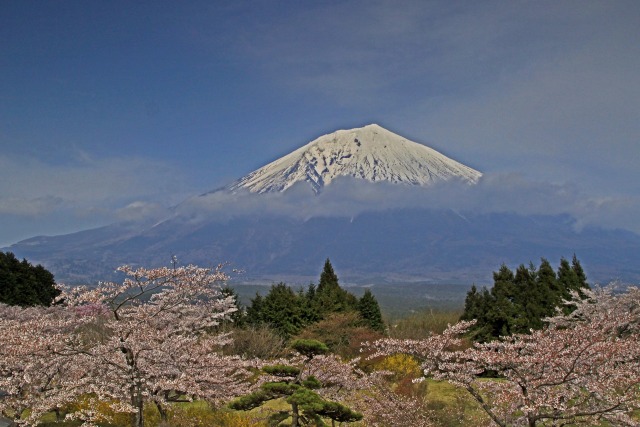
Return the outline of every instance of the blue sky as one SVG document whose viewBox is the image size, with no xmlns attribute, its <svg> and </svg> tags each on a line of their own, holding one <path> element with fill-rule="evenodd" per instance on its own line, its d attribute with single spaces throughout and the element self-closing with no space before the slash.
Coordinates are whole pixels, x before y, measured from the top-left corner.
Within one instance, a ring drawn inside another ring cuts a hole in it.
<svg viewBox="0 0 640 427">
<path fill-rule="evenodd" d="M 4 1 L 0 12 L 0 246 L 36 235 L 70 232 L 144 214 L 219 187 L 327 132 L 377 123 L 414 141 L 426 144 L 501 181 L 536 194 L 548 187 L 558 197 L 571 192 L 570 211 L 586 223 L 640 231 L 640 2 L 633 1 L 227 1 Z M 515 203 L 513 210 L 545 210 L 538 198 Z"/>
</svg>

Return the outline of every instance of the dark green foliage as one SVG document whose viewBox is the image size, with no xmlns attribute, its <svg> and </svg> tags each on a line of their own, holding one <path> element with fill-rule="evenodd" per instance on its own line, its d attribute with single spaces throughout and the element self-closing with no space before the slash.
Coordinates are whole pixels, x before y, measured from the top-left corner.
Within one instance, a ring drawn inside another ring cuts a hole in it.
<svg viewBox="0 0 640 427">
<path fill-rule="evenodd" d="M 346 406 L 336 402 L 326 402 L 321 410 L 317 411 L 318 415 L 328 417 L 335 421 L 348 423 L 358 421 L 362 419 L 363 415 L 359 413 L 353 411 Z"/>
<path fill-rule="evenodd" d="M 247 307 L 246 312 L 246 322 L 252 325 L 258 326 L 267 323 L 263 321 L 263 316 L 264 298 L 258 293 L 256 293 L 256 297 L 251 300 L 251 304 Z"/>
<path fill-rule="evenodd" d="M 306 388 L 311 390 L 318 389 L 322 387 L 322 383 L 316 378 L 314 376 L 310 376 L 306 378 L 308 379 L 303 380 L 301 384 Z"/>
<path fill-rule="evenodd" d="M 334 271 L 329 259 L 326 259 L 320 278 L 320 282 L 315 293 L 314 297 L 311 301 L 312 307 L 323 317 L 329 313 L 352 311 L 357 310 L 358 301 L 356 297 L 352 294 L 340 287 L 337 276 Z"/>
<path fill-rule="evenodd" d="M 318 292 L 323 292 L 328 288 L 335 287 L 339 286 L 338 282 L 338 278 L 334 271 L 331 263 L 329 259 L 327 258 L 324 265 L 323 270 L 321 274 L 319 283 L 318 288 Z"/>
<path fill-rule="evenodd" d="M 21 261 L 17 260 L 13 253 L 9 252 L 0 252 L 0 303 L 11 305 L 30 306 L 41 305 L 46 306 L 50 305 L 60 292 L 55 286 L 54 276 L 41 265 L 34 266 L 25 260 Z"/>
<path fill-rule="evenodd" d="M 273 365 L 269 366 L 263 367 L 263 371 L 271 375 L 281 377 L 295 377 L 299 375 L 300 369 L 296 367 L 285 365 Z"/>
<path fill-rule="evenodd" d="M 376 331 L 384 332 L 385 327 L 380 308 L 378 302 L 369 289 L 366 289 L 364 294 L 358 302 L 358 310 L 366 326 L 367 326 Z"/>
<path fill-rule="evenodd" d="M 304 312 L 305 302 L 304 297 L 293 291 L 290 287 L 283 283 L 272 286 L 270 291 L 265 298 L 258 295 L 252 300 L 252 304 L 247 310 L 247 322 L 254 325 L 265 324 L 269 325 L 284 337 L 289 337 L 298 333 L 306 324 Z"/>
<path fill-rule="evenodd" d="M 326 318 L 335 313 L 359 313 L 364 325 L 378 331 L 384 331 L 384 325 L 377 300 L 368 289 L 360 301 L 352 294 L 340 287 L 337 276 L 328 258 L 320 277 L 320 282 L 317 287 L 311 283 L 306 292 L 301 288 L 297 293 L 284 283 L 273 285 L 265 297 L 257 294 L 246 311 L 245 323 L 254 326 L 267 325 L 273 328 L 283 337 L 287 339 L 300 333 L 302 329 Z"/>
<path fill-rule="evenodd" d="M 329 351 L 328 347 L 323 343 L 319 341 L 315 340 L 307 339 L 299 339 L 291 342 L 291 347 L 299 353 L 305 356 L 310 359 L 314 356 L 328 353 Z"/>
<path fill-rule="evenodd" d="M 328 349 L 323 343 L 313 340 L 297 340 L 292 343 L 291 347 L 308 358 L 301 366 L 276 365 L 264 367 L 263 371 L 282 379 L 278 381 L 263 383 L 258 390 L 248 395 L 236 399 L 229 404 L 230 408 L 236 410 L 250 410 L 260 406 L 271 400 L 282 398 L 291 406 L 291 411 L 280 411 L 272 415 L 269 420 L 269 426 L 275 426 L 279 425 L 291 417 L 291 426 L 309 425 L 312 421 L 317 426 L 325 425 L 321 418 L 328 418 L 340 422 L 352 422 L 362 419 L 362 415 L 339 403 L 328 401 L 314 391 L 322 387 L 322 383 L 313 376 L 303 378 L 302 374 L 306 365 L 314 356 L 327 353 Z"/>
<path fill-rule="evenodd" d="M 485 342 L 516 333 L 527 333 L 532 329 L 541 329 L 544 325 L 544 318 L 554 315 L 558 306 L 568 311 L 568 308 L 562 306 L 563 301 L 570 298 L 571 292 L 589 288 L 586 277 L 578 260 L 574 255 L 572 266 L 563 258 L 556 274 L 548 261 L 543 258 L 538 269 L 531 263 L 528 267 L 520 265 L 514 274 L 504 263 L 498 271 L 493 273 L 494 284 L 490 291 L 484 288 L 480 291 L 474 286 L 468 293 L 465 302 L 465 308 L 461 320 L 478 320 L 470 332 L 474 341 Z"/>
</svg>

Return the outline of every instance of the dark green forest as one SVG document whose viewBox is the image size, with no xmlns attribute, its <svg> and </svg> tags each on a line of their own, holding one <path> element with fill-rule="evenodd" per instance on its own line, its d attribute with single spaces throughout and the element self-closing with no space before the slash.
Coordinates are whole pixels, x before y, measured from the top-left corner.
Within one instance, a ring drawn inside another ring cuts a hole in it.
<svg viewBox="0 0 640 427">
<path fill-rule="evenodd" d="M 34 266 L 25 259 L 19 261 L 12 252 L 0 252 L 0 303 L 11 305 L 28 306 L 42 305 L 46 306 L 50 305 L 61 292 L 55 287 L 54 275 L 40 265 Z"/>
<path fill-rule="evenodd" d="M 310 284 L 306 290 L 302 289 L 295 290 L 286 284 L 280 283 L 272 285 L 268 293 L 264 297 L 259 293 L 253 298 L 241 317 L 235 319 L 238 325 L 260 326 L 264 325 L 274 329 L 284 338 L 289 338 L 298 334 L 307 327 L 336 315 L 356 315 L 358 319 L 355 324 L 380 332 L 384 332 L 385 326 L 378 302 L 369 289 L 360 299 L 341 287 L 337 276 L 329 259 L 326 259 L 318 284 Z"/>
<path fill-rule="evenodd" d="M 485 287 L 479 289 L 474 285 L 467 294 L 464 311 L 461 320 L 477 320 L 470 332 L 473 341 L 486 342 L 494 340 L 501 336 L 511 335 L 517 333 L 527 333 L 532 329 L 537 330 L 545 326 L 544 318 L 555 315 L 558 307 L 568 314 L 569 308 L 562 306 L 563 302 L 571 297 L 572 292 L 576 292 L 580 295 L 581 290 L 589 288 L 586 276 L 580 263 L 574 254 L 571 264 L 565 257 L 561 259 L 557 272 L 553 270 L 548 260 L 542 258 L 538 268 L 531 262 L 528 267 L 522 264 L 516 269 L 515 273 L 504 264 L 493 275 L 494 284 L 490 290 Z"/>
</svg>

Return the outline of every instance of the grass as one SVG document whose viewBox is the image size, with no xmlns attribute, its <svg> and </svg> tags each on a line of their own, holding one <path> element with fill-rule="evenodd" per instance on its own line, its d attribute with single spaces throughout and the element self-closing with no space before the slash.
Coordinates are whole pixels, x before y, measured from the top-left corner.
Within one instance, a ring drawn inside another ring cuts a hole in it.
<svg viewBox="0 0 640 427">
<path fill-rule="evenodd" d="M 437 334 L 442 332 L 446 329 L 448 325 L 457 323 L 462 314 L 462 310 L 450 310 L 426 309 L 391 323 L 389 329 L 389 336 L 393 338 L 404 339 L 420 339 L 425 338 L 432 334 Z"/>
</svg>

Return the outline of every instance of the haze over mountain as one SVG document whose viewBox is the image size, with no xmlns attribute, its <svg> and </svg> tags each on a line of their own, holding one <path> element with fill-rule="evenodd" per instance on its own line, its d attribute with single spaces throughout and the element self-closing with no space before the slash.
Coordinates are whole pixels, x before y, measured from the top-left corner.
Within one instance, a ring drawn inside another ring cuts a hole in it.
<svg viewBox="0 0 640 427">
<path fill-rule="evenodd" d="M 554 263 L 577 254 L 593 281 L 604 282 L 614 279 L 636 280 L 640 278 L 640 236 L 626 230 L 607 230 L 582 224 L 557 202 L 559 193 L 566 200 L 567 187 L 511 185 L 512 177 L 483 176 L 480 172 L 375 124 L 326 134 L 221 189 L 188 199 L 161 215 L 156 213 L 142 221 L 134 220 L 67 235 L 27 239 L 8 248 L 17 255 L 45 265 L 62 281 L 108 280 L 117 265 L 128 264 L 151 266 L 166 265 L 174 255 L 183 263 L 211 265 L 228 260 L 231 266 L 245 271 L 244 280 L 296 280 L 308 283 L 317 273 L 318 265 L 329 256 L 346 280 L 363 283 L 405 281 L 477 283 L 490 283 L 491 273 L 503 263 L 510 265 L 539 261 L 542 256 Z M 516 212 L 521 199 L 536 200 L 539 208 L 526 214 Z"/>
</svg>

